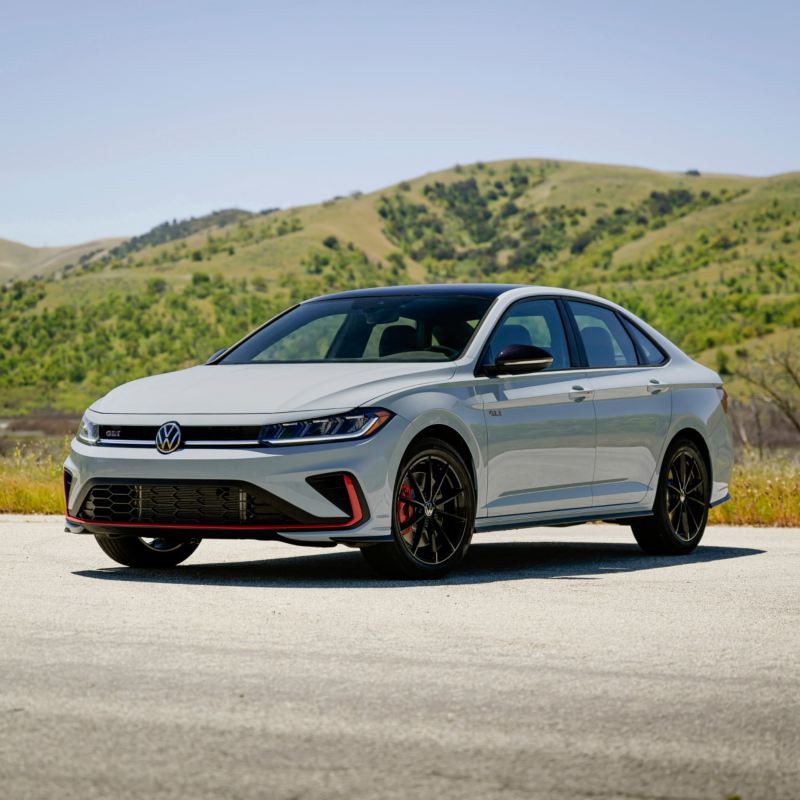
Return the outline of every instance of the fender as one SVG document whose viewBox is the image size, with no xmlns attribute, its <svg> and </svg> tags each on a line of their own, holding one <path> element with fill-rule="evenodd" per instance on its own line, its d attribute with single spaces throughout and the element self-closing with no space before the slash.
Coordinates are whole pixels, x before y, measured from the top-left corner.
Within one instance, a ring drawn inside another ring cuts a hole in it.
<svg viewBox="0 0 800 800">
<path fill-rule="evenodd" d="M 444 426 L 454 431 L 465 443 L 471 456 L 476 482 L 476 505 L 479 517 L 485 515 L 486 495 L 486 426 L 483 414 L 482 403 L 473 387 L 462 386 L 455 392 L 451 389 L 447 392 L 439 391 L 434 386 L 429 390 L 391 399 L 391 405 L 408 424 L 402 435 L 398 440 L 389 461 L 389 474 L 392 482 L 399 469 L 400 463 L 411 441 L 426 429 L 433 426 Z"/>
</svg>

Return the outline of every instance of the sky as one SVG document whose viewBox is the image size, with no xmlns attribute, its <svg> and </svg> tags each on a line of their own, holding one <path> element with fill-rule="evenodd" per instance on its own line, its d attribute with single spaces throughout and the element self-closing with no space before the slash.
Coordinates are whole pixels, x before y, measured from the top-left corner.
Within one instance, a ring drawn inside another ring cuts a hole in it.
<svg viewBox="0 0 800 800">
<path fill-rule="evenodd" d="M 0 236 L 37 246 L 75 243 L 99 237 L 138 234 L 163 221 L 232 206 L 255 210 L 313 203 L 356 190 L 368 191 L 454 164 L 508 158 L 540 157 L 756 175 L 800 170 L 800 2 L 554 0 L 541 2 L 447 0 L 240 2 L 107 2 L 0 0 Z"/>
</svg>

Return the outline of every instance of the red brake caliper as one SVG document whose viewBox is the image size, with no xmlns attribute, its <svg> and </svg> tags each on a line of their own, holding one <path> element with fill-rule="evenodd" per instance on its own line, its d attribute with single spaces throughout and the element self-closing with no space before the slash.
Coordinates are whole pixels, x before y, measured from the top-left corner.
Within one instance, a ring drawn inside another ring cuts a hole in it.
<svg viewBox="0 0 800 800">
<path fill-rule="evenodd" d="M 404 483 L 400 488 L 397 504 L 397 516 L 401 528 L 400 532 L 403 537 L 410 535 L 412 531 L 412 526 L 403 527 L 412 518 L 413 512 L 413 506 L 409 503 L 403 501 L 412 497 L 412 489 L 408 483 Z"/>
</svg>

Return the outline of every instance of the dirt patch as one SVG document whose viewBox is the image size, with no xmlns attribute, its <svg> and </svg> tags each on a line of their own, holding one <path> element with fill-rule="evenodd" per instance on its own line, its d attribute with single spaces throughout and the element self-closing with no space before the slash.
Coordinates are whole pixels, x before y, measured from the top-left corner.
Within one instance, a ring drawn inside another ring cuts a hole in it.
<svg viewBox="0 0 800 800">
<path fill-rule="evenodd" d="M 36 434 L 48 436 L 64 436 L 75 433 L 81 416 L 71 415 L 47 414 L 49 415 L 32 415 L 2 420 L 0 427 L 0 435 L 11 436 L 25 434 Z"/>
</svg>

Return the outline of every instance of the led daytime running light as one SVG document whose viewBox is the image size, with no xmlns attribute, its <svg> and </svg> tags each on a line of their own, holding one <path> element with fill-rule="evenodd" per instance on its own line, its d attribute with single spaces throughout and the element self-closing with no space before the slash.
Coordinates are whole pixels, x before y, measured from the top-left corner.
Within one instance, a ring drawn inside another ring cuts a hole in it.
<svg viewBox="0 0 800 800">
<path fill-rule="evenodd" d="M 263 444 L 282 446 L 352 440 L 365 438 L 372 435 L 392 417 L 392 413 L 382 409 L 361 409 L 345 414 L 322 417 L 284 423 L 267 424 L 261 429 L 260 440 Z"/>
</svg>

